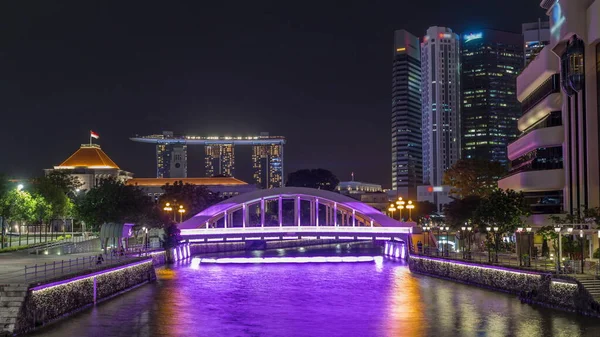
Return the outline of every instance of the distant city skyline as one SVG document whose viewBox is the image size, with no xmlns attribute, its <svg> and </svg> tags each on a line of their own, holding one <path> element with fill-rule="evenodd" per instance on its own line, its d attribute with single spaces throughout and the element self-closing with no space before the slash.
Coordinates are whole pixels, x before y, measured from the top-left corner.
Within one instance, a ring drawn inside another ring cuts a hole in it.
<svg viewBox="0 0 600 337">
<path fill-rule="evenodd" d="M 155 177 L 156 149 L 141 146 L 127 140 L 133 134 L 150 134 L 164 129 L 184 134 L 229 134 L 234 136 L 260 133 L 264 130 L 287 137 L 285 174 L 303 168 L 325 167 L 342 179 L 347 179 L 353 171 L 358 179 L 391 187 L 390 66 L 389 50 L 395 29 L 405 29 L 420 36 L 431 25 L 452 27 L 457 33 L 487 27 L 519 32 L 523 23 L 545 16 L 537 1 L 508 0 L 500 3 L 461 1 L 452 2 L 426 1 L 407 4 L 399 2 L 367 6 L 364 2 L 350 1 L 342 8 L 334 3 L 320 3 L 316 13 L 312 6 L 289 3 L 172 3 L 157 5 L 146 3 L 142 7 L 129 3 L 75 3 L 69 6 L 54 6 L 49 3 L 28 4 L 21 2 L 2 4 L 3 52 L 0 62 L 0 109 L 4 119 L 0 126 L 0 171 L 12 177 L 30 177 L 43 174 L 42 169 L 60 164 L 63 159 L 88 140 L 90 128 L 100 134 L 99 144 L 123 168 L 140 177 Z M 188 176 L 202 171 L 204 162 L 187 166 Z M 202 156 L 188 148 L 188 156 Z"/>
</svg>

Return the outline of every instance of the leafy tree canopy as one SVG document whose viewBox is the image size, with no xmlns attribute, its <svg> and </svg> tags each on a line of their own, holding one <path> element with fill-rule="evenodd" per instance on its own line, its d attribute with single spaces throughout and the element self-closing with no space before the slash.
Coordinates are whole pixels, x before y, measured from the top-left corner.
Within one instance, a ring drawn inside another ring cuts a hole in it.
<svg viewBox="0 0 600 337">
<path fill-rule="evenodd" d="M 76 214 L 89 226 L 95 230 L 98 230 L 102 224 L 111 222 L 118 223 L 133 223 L 139 225 L 147 225 L 143 222 L 148 220 L 149 215 L 153 214 L 154 202 L 142 190 L 135 186 L 127 185 L 113 178 L 109 178 L 101 181 L 99 185 L 91 189 L 87 193 L 77 197 L 76 208 Z"/>
<path fill-rule="evenodd" d="M 523 217 L 529 216 L 529 208 L 525 201 L 523 193 L 512 190 L 507 190 L 497 189 L 481 201 L 474 214 L 474 221 L 482 228 L 489 226 L 498 227 L 499 234 L 514 232 L 516 228 L 523 225 Z"/>
<path fill-rule="evenodd" d="M 444 173 L 443 184 L 452 186 L 451 193 L 462 198 L 469 196 L 477 196 L 482 198 L 487 196 L 497 189 L 497 182 L 506 172 L 505 168 L 497 162 L 493 162 L 481 160 L 469 159 L 462 159 L 458 161 L 449 169 Z"/>
<path fill-rule="evenodd" d="M 172 185 L 168 184 L 162 187 L 164 193 L 159 200 L 159 206 L 162 208 L 167 202 L 177 207 L 183 204 L 185 211 L 183 219 L 186 219 L 195 215 L 208 207 L 221 201 L 222 199 L 217 193 L 213 193 L 204 186 L 185 184 L 180 180 Z M 179 215 L 176 216 L 179 220 Z"/>
<path fill-rule="evenodd" d="M 339 179 L 329 170 L 319 168 L 317 169 L 303 169 L 290 173 L 287 179 L 286 186 L 300 187 L 304 187 L 334 191 L 339 183 Z"/>
<path fill-rule="evenodd" d="M 472 222 L 475 216 L 475 211 L 483 200 L 478 196 L 472 195 L 466 197 L 462 199 L 455 199 L 444 207 L 444 213 L 447 224 L 454 229 L 458 229 L 466 223 L 468 222 Z"/>
</svg>

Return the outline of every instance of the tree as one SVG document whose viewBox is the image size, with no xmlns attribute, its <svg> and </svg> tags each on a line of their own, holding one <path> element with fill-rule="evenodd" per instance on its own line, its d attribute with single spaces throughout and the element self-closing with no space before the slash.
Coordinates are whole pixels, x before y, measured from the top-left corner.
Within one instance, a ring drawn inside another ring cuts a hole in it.
<svg viewBox="0 0 600 337">
<path fill-rule="evenodd" d="M 458 161 L 449 169 L 444 173 L 443 184 L 451 186 L 451 193 L 462 198 L 469 196 L 477 196 L 482 198 L 487 196 L 497 189 L 497 182 L 506 172 L 505 168 L 500 163 L 482 160 L 468 159 L 462 159 Z"/>
<path fill-rule="evenodd" d="M 529 210 L 524 198 L 523 193 L 512 190 L 507 190 L 497 189 L 491 193 L 488 197 L 484 198 L 477 207 L 474 214 L 474 220 L 483 228 L 489 226 L 498 227 L 498 234 L 511 233 L 515 231 L 518 226 L 523 226 L 523 218 L 529 215 Z"/>
<path fill-rule="evenodd" d="M 554 242 L 554 247 L 558 247 L 558 242 L 557 244 L 556 240 L 558 237 L 558 235 L 555 230 L 553 226 L 545 226 L 540 228 L 537 232 L 538 235 L 542 236 L 543 241 L 542 248 L 542 256 L 547 257 L 549 257 L 549 249 L 547 241 L 549 240 L 553 240 Z"/>
<path fill-rule="evenodd" d="M 317 169 L 303 169 L 290 173 L 287 179 L 286 186 L 291 187 L 304 187 L 334 191 L 339 183 L 339 179 L 329 170 L 319 168 Z"/>
<path fill-rule="evenodd" d="M 177 207 L 182 204 L 186 210 L 183 219 L 191 217 L 222 200 L 220 196 L 216 193 L 213 193 L 204 186 L 194 185 L 177 181 L 173 185 L 167 184 L 162 187 L 164 193 L 159 199 L 159 207 L 161 207 L 168 202 Z"/>
<path fill-rule="evenodd" d="M 468 222 L 472 222 L 475 216 L 475 212 L 482 200 L 479 196 L 472 195 L 461 199 L 454 198 L 454 200 L 445 206 L 443 211 L 445 216 L 446 222 L 451 228 L 455 229 L 459 228 Z"/>
<path fill-rule="evenodd" d="M 153 210 L 155 206 L 150 197 L 145 194 L 142 190 L 135 186 L 126 185 L 114 178 L 109 178 L 101 181 L 99 185 L 91 189 L 85 194 L 78 197 L 75 204 L 76 213 L 80 219 L 96 231 L 105 223 L 126 223 L 143 224 L 143 222 Z"/>
</svg>

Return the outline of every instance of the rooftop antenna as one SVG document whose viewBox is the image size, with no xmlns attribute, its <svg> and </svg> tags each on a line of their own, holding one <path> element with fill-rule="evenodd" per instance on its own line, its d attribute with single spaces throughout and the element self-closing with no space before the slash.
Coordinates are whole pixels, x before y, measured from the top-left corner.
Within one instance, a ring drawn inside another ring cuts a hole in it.
<svg viewBox="0 0 600 337">
<path fill-rule="evenodd" d="M 354 172 L 352 172 L 351 175 L 351 181 L 354 181 Z"/>
</svg>

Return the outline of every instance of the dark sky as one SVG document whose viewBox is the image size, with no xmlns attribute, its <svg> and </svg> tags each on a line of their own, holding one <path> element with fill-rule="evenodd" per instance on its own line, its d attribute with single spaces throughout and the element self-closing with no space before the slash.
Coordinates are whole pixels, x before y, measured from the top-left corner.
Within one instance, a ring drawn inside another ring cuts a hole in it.
<svg viewBox="0 0 600 337">
<path fill-rule="evenodd" d="M 300 168 L 326 167 L 346 181 L 354 170 L 356 179 L 390 185 L 391 176 L 390 131 L 392 36 L 395 29 L 406 29 L 421 37 L 430 25 L 448 26 L 458 33 L 483 27 L 520 32 L 520 24 L 545 16 L 538 0 L 368 1 L 246 1 L 21 1 L 2 1 L 0 8 L 0 171 L 15 177 L 28 177 L 41 174 L 43 169 L 58 164 L 88 140 L 90 128 L 99 133 L 102 147 L 122 169 L 134 172 L 138 177 L 155 176 L 154 146 L 128 141 L 130 135 L 158 133 L 164 130 L 197 135 L 248 135 L 264 131 L 287 137 L 285 152 L 285 169 L 287 173 Z M 200 149 L 190 152 L 190 176 L 200 176 L 203 159 Z M 250 165 L 248 160 L 240 158 L 237 166 Z"/>
</svg>

